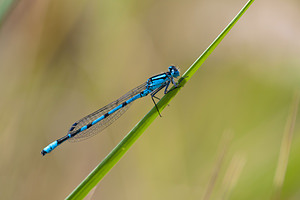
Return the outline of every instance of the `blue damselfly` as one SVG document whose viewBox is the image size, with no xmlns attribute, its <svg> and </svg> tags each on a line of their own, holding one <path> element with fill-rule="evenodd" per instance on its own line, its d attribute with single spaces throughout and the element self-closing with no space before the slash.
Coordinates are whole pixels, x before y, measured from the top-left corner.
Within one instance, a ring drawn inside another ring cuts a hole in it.
<svg viewBox="0 0 300 200">
<path fill-rule="evenodd" d="M 154 98 L 160 99 L 154 95 L 165 87 L 164 94 L 169 92 L 168 88 L 171 82 L 175 87 L 179 87 L 173 79 L 180 76 L 178 69 L 174 66 L 170 66 L 167 72 L 159 74 L 150 78 L 144 83 L 138 86 L 127 93 L 115 101 L 79 120 L 73 124 L 69 130 L 68 134 L 61 138 L 53 142 L 43 149 L 41 152 L 42 155 L 49 153 L 59 145 L 66 141 L 79 141 L 90 137 L 100 132 L 104 129 L 110 125 L 122 115 L 128 109 L 132 102 L 138 99 L 146 96 L 150 94 L 153 101 L 160 116 L 158 108 L 154 100 Z"/>
</svg>

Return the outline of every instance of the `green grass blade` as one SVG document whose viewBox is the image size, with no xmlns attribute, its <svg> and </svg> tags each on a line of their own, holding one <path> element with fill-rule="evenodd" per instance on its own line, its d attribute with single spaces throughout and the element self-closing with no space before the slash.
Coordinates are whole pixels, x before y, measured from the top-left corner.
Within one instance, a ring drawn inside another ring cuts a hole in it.
<svg viewBox="0 0 300 200">
<path fill-rule="evenodd" d="M 155 106 L 145 116 L 124 138 L 108 155 L 86 178 L 66 199 L 70 200 L 77 199 L 83 199 L 89 192 L 93 188 L 97 185 L 97 184 L 108 172 L 122 157 L 134 143 L 142 134 L 146 129 L 154 120 L 158 115 Z M 183 77 L 186 77 L 180 79 L 180 86 L 184 86 L 186 83 L 194 74 L 202 64 L 213 51 L 226 35 L 235 24 L 245 12 L 254 1 L 255 0 L 249 0 L 247 3 L 235 17 L 221 33 L 204 52 L 191 66 L 184 74 Z M 157 105 L 161 112 L 182 87 L 179 88 L 174 90 L 163 96 L 163 98 L 159 101 Z"/>
</svg>

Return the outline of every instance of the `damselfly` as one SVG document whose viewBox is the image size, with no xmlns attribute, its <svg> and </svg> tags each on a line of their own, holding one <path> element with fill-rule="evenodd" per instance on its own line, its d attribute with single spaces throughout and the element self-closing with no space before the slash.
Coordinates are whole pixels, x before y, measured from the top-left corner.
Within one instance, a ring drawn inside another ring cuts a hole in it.
<svg viewBox="0 0 300 200">
<path fill-rule="evenodd" d="M 49 153 L 59 145 L 66 141 L 78 141 L 86 139 L 100 132 L 104 129 L 110 125 L 124 113 L 128 109 L 132 102 L 138 99 L 146 96 L 150 94 L 153 101 L 160 116 L 158 108 L 154 100 L 154 98 L 160 99 L 155 96 L 159 91 L 165 88 L 164 93 L 165 94 L 169 92 L 168 88 L 171 82 L 175 87 L 179 87 L 173 79 L 180 76 L 178 69 L 174 66 L 170 66 L 167 72 L 159 74 L 150 78 L 146 82 L 135 88 L 130 91 L 115 101 L 87 116 L 74 123 L 69 130 L 68 134 L 50 144 L 41 151 L 42 156 Z"/>
</svg>

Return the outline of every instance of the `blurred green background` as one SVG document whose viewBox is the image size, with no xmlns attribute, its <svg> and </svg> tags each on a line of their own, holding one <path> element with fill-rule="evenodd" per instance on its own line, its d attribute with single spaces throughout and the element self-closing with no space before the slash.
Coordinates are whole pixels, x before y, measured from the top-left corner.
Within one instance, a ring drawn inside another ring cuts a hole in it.
<svg viewBox="0 0 300 200">
<path fill-rule="evenodd" d="M 64 199 L 114 147 L 153 106 L 151 99 L 147 98 L 137 101 L 125 115 L 99 135 L 79 143 L 66 143 L 43 158 L 39 152 L 48 144 L 66 134 L 71 124 L 79 119 L 118 98 L 153 75 L 166 71 L 169 65 L 177 65 L 183 73 L 209 45 L 243 6 L 247 2 L 238 0 L 224 1 L 203 1 L 195 0 L 177 1 L 165 0 L 128 1 L 46 0 L 42 1 L 25 0 L 15 3 L 2 21 L 0 34 L 0 199 Z M 98 185 L 92 193 L 92 199 L 126 199 L 130 200 L 175 199 L 279 199 L 274 182 L 283 135 L 295 91 L 300 87 L 300 2 L 292 0 L 282 1 L 255 1 L 250 8 L 200 69 L 163 112 L 163 117 L 157 119 L 124 157 Z M 293 133 L 288 164 L 281 192 L 281 199 L 300 199 L 300 120 L 298 116 Z"/>
</svg>

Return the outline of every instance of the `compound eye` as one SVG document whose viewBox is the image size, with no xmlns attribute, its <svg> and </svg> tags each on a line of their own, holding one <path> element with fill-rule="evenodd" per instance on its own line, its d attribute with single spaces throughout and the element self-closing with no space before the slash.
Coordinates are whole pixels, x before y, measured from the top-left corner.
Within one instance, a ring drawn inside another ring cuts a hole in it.
<svg viewBox="0 0 300 200">
<path fill-rule="evenodd" d="M 170 66 L 169 69 L 170 72 L 174 72 L 176 68 L 174 67 L 176 66 Z"/>
</svg>

